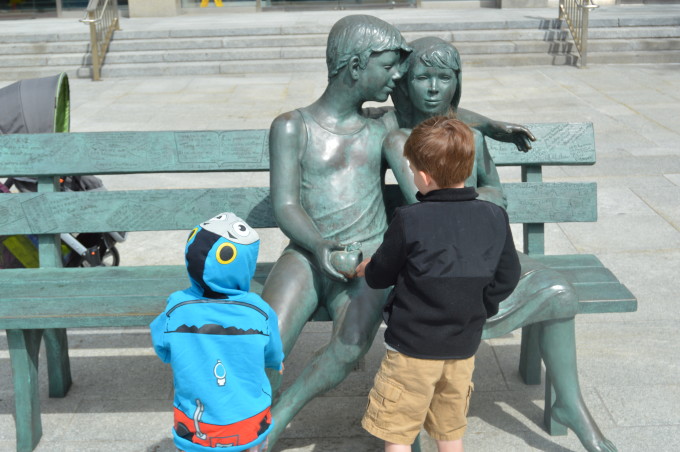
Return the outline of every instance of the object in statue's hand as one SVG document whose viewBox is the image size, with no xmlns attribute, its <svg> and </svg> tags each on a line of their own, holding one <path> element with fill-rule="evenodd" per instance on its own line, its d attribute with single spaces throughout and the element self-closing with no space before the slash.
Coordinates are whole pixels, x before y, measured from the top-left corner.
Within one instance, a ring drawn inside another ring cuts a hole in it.
<svg viewBox="0 0 680 452">
<path fill-rule="evenodd" d="M 355 275 L 355 270 L 358 265 L 363 259 L 363 254 L 361 250 L 361 243 L 357 242 L 346 245 L 344 250 L 334 251 L 332 252 L 330 257 L 331 263 L 336 270 L 348 278 L 353 278 Z"/>
</svg>

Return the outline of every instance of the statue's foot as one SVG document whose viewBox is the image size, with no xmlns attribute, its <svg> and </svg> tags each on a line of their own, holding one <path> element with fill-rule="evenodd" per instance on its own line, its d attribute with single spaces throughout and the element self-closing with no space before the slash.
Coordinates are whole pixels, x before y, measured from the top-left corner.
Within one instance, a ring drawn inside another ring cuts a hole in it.
<svg viewBox="0 0 680 452">
<path fill-rule="evenodd" d="M 585 449 L 590 452 L 617 452 L 615 445 L 603 435 L 582 400 L 578 407 L 573 407 L 562 405 L 557 402 L 553 405 L 552 412 L 552 417 L 558 422 L 566 426 L 573 431 L 578 437 Z"/>
</svg>

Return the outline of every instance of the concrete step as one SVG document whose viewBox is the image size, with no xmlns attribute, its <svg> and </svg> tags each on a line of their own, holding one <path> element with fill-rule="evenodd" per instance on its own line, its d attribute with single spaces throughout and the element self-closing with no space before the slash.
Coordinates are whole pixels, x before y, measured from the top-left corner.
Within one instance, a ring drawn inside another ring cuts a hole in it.
<svg viewBox="0 0 680 452">
<path fill-rule="evenodd" d="M 638 64 L 655 64 L 680 63 L 680 49 L 676 50 L 665 50 L 650 52 L 588 52 L 588 64 L 629 64 L 633 63 Z"/>
<path fill-rule="evenodd" d="M 211 61 L 167 63 L 131 64 L 118 64 L 104 65 L 102 69 L 102 77 L 168 76 L 205 75 L 257 73 L 311 72 L 325 71 L 325 58 L 307 59 L 273 60 L 264 62 L 258 61 L 231 61 L 221 62 Z"/>
<path fill-rule="evenodd" d="M 102 76 L 117 77 L 210 74 L 232 74 L 250 72 L 301 71 L 325 71 L 325 50 L 328 28 L 327 24 L 287 26 L 250 25 L 231 28 L 201 28 L 198 20 L 195 28 L 166 30 L 156 29 L 115 32 L 102 72 Z M 437 23 L 420 24 L 404 22 L 397 24 L 408 41 L 427 36 L 436 36 L 454 43 L 458 48 L 467 66 L 541 65 L 574 65 L 579 59 L 568 31 L 560 20 L 524 20 L 513 21 Z M 680 62 L 680 17 L 671 16 L 651 19 L 645 17 L 614 20 L 591 21 L 588 64 L 662 63 Z M 34 77 L 61 71 L 80 77 L 90 75 L 89 43 L 87 32 L 0 35 L 0 77 L 12 79 Z"/>
<path fill-rule="evenodd" d="M 70 53 L 84 53 L 89 51 L 90 46 L 88 41 L 82 41 L 50 42 L 16 43 L 11 44 L 4 44 L 0 41 L 0 55 L 16 55 L 39 54 Z"/>
<path fill-rule="evenodd" d="M 656 38 L 675 38 L 680 37 L 680 26 L 660 26 L 658 27 L 631 27 L 623 28 L 619 27 L 615 28 L 590 28 L 588 32 L 589 39 L 595 40 L 600 39 L 633 39 Z"/>
<path fill-rule="evenodd" d="M 8 44 L 27 43 L 47 43 L 60 42 L 83 41 L 89 41 L 89 32 L 85 31 L 81 33 L 32 33 L 24 33 L 0 34 L 0 45 Z"/>
<path fill-rule="evenodd" d="M 66 66 L 50 66 L 28 67 L 4 67 L 0 66 L 0 80 L 6 80 L 13 81 L 31 78 L 48 77 L 63 72 L 67 73 L 69 78 L 91 78 L 91 68 L 87 67 L 77 67 L 73 65 Z"/>
<path fill-rule="evenodd" d="M 680 50 L 680 37 L 676 38 L 653 38 L 641 40 L 627 39 L 606 39 L 589 41 L 589 53 L 602 52 L 629 52 L 633 51 L 644 52 L 653 52 L 671 50 Z"/>
</svg>

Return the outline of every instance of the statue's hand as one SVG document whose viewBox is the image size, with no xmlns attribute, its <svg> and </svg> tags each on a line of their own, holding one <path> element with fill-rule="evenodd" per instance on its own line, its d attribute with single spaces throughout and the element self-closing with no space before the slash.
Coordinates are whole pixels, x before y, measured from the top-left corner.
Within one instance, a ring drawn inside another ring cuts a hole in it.
<svg viewBox="0 0 680 452">
<path fill-rule="evenodd" d="M 345 246 L 339 243 L 327 240 L 323 240 L 314 248 L 314 255 L 321 270 L 329 277 L 333 280 L 340 282 L 347 282 L 347 278 L 335 269 L 331 262 L 331 253 L 335 251 L 345 250 Z"/>
<path fill-rule="evenodd" d="M 503 142 L 514 143 L 520 152 L 528 152 L 532 147 L 531 142 L 536 140 L 536 139 L 529 129 L 521 125 L 499 121 L 492 121 L 489 125 L 486 135 L 495 140 Z"/>
</svg>

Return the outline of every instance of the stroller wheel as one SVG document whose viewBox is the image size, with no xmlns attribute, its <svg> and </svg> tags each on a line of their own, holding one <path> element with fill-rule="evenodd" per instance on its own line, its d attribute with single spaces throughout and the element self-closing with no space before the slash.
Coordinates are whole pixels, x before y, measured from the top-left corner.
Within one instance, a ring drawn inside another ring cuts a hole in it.
<svg viewBox="0 0 680 452">
<path fill-rule="evenodd" d="M 102 257 L 101 262 L 103 266 L 119 266 L 120 262 L 120 256 L 119 252 L 115 246 L 108 249 Z"/>
</svg>

